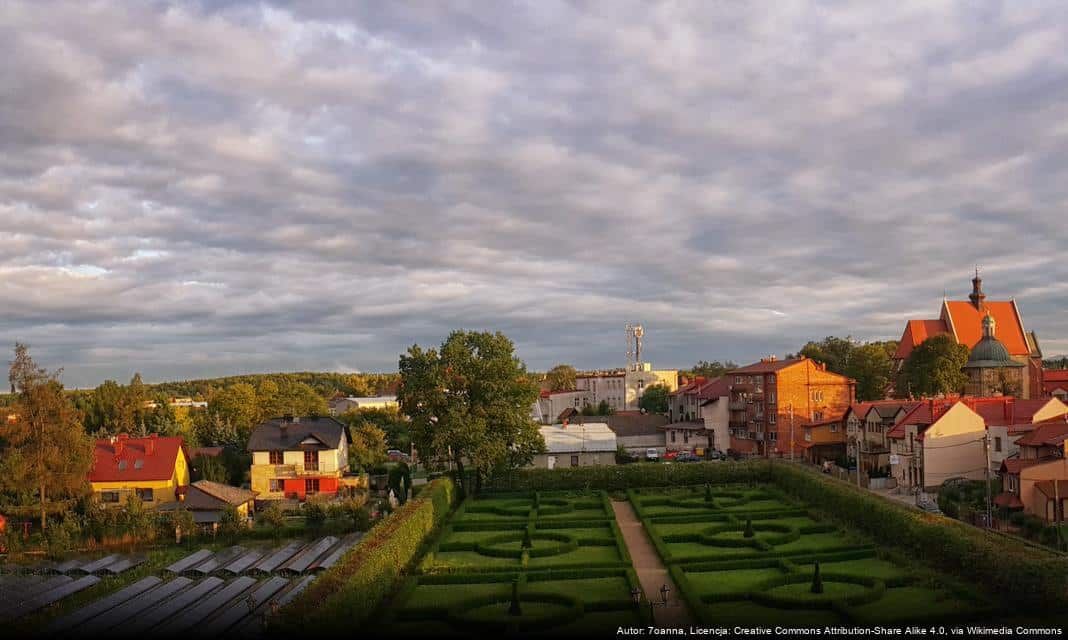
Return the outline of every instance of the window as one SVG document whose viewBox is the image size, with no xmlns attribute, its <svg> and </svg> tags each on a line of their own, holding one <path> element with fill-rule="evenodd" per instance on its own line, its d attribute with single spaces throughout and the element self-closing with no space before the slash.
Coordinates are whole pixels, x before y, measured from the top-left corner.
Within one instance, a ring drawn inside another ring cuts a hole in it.
<svg viewBox="0 0 1068 640">
<path fill-rule="evenodd" d="M 644 380 L 640 379 L 639 379 L 637 384 L 638 388 L 639 389 L 643 389 L 644 385 Z"/>
<path fill-rule="evenodd" d="M 142 459 L 137 459 L 134 464 L 134 468 L 135 470 L 139 470 L 143 468 L 144 466 L 144 460 Z"/>
<path fill-rule="evenodd" d="M 830 425 L 830 432 L 833 433 L 837 433 L 838 431 L 838 424 L 839 423 L 835 422 Z"/>
<path fill-rule="evenodd" d="M 577 455 L 572 455 L 571 458 L 571 466 L 574 467 L 578 467 L 579 465 L 579 456 Z"/>
<path fill-rule="evenodd" d="M 306 471 L 319 471 L 319 452 L 315 450 L 304 452 L 304 467 Z"/>
<path fill-rule="evenodd" d="M 689 440 L 689 434 L 688 430 L 683 432 L 684 440 L 684 444 L 688 444 Z"/>
<path fill-rule="evenodd" d="M 152 488 L 139 488 L 135 490 L 139 499 L 144 502 L 150 502 L 154 500 L 154 492 Z"/>
<path fill-rule="evenodd" d="M 769 384 L 775 384 L 776 380 L 776 376 L 774 374 L 770 374 L 767 378 Z"/>
<path fill-rule="evenodd" d="M 676 442 L 676 433 L 673 429 L 671 432 L 671 442 L 674 443 Z"/>
<path fill-rule="evenodd" d="M 767 440 L 768 439 L 771 442 L 777 442 L 777 432 L 775 431 L 771 431 L 767 432 L 768 436 Z"/>
<path fill-rule="evenodd" d="M 279 493 L 284 491 L 284 485 L 282 479 L 269 479 L 269 491 L 273 493 Z"/>
<path fill-rule="evenodd" d="M 128 461 L 126 460 L 120 460 L 118 463 L 117 467 L 119 471 L 122 471 L 127 469 L 128 465 Z"/>
<path fill-rule="evenodd" d="M 284 464 L 284 458 L 283 451 L 279 450 L 273 450 L 269 452 L 269 463 L 273 465 L 280 465 Z"/>
<path fill-rule="evenodd" d="M 776 424 L 776 414 L 772 413 L 770 413 L 767 420 L 768 424 Z"/>
<path fill-rule="evenodd" d="M 821 390 L 813 390 L 812 395 L 813 401 L 818 402 L 822 402 L 824 399 L 824 392 Z"/>
<path fill-rule="evenodd" d="M 104 491 L 100 493 L 100 498 L 101 502 L 108 503 L 119 503 L 119 493 L 116 491 Z"/>
<path fill-rule="evenodd" d="M 813 411 L 813 421 L 820 421 L 823 419 L 823 415 L 822 411 Z"/>
<path fill-rule="evenodd" d="M 994 439 L 995 447 L 995 451 L 997 452 L 1001 452 L 1002 450 L 1002 441 L 1001 437 L 995 437 Z"/>
<path fill-rule="evenodd" d="M 740 376 L 736 376 L 735 379 L 735 384 L 742 384 L 742 377 Z"/>
<path fill-rule="evenodd" d="M 315 478 L 316 479 L 305 479 L 305 493 L 310 495 L 317 494 L 319 491 L 320 486 L 319 479 Z"/>
<path fill-rule="evenodd" d="M 769 392 L 768 395 L 768 403 L 771 404 L 775 404 L 776 402 L 776 396 L 775 392 Z"/>
</svg>

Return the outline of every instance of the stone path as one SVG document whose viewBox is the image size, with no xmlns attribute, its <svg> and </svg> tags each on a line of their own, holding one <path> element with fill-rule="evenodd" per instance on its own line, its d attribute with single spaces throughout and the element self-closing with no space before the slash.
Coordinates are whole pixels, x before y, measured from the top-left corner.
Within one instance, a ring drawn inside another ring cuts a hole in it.
<svg viewBox="0 0 1068 640">
<path fill-rule="evenodd" d="M 660 602 L 660 588 L 666 584 L 670 591 L 667 606 L 657 606 L 654 613 L 656 626 L 688 629 L 695 620 L 652 543 L 642 524 L 629 501 L 613 501 L 612 505 L 615 517 L 622 534 L 643 591 L 656 602 Z M 646 606 L 644 599 L 642 606 Z"/>
</svg>

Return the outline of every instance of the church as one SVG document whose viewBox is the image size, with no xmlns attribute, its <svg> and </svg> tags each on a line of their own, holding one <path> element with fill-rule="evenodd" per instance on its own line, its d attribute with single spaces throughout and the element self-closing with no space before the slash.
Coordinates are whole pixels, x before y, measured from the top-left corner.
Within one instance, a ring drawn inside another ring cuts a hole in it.
<svg viewBox="0 0 1068 640">
<path fill-rule="evenodd" d="M 982 289 L 982 281 L 977 270 L 972 282 L 973 286 L 968 302 L 943 299 L 938 319 L 908 320 L 895 355 L 895 370 L 900 372 L 911 351 L 928 338 L 940 335 L 950 335 L 957 343 L 967 346 L 971 353 L 964 371 L 970 379 L 964 391 L 967 395 L 984 396 L 1003 394 L 1027 399 L 1043 397 L 1042 354 L 1035 334 L 1026 330 L 1015 299 L 1004 301 L 988 301 Z"/>
</svg>

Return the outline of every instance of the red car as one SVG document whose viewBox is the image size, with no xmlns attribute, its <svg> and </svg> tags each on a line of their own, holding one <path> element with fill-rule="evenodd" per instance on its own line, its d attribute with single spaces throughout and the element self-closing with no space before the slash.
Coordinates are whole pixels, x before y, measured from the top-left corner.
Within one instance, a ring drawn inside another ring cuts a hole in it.
<svg viewBox="0 0 1068 640">
<path fill-rule="evenodd" d="M 668 451 L 663 457 L 664 460 L 672 461 L 676 459 L 679 454 L 679 451 Z"/>
</svg>

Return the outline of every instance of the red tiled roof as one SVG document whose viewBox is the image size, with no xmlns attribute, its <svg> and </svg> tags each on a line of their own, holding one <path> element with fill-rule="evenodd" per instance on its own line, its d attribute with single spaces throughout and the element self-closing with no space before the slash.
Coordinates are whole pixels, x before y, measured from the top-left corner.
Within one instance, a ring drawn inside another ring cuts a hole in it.
<svg viewBox="0 0 1068 640">
<path fill-rule="evenodd" d="M 730 378 L 727 376 L 721 376 L 705 383 L 699 390 L 697 397 L 700 399 L 713 399 L 722 397 L 726 397 L 730 395 Z"/>
<path fill-rule="evenodd" d="M 1024 459 L 1017 457 L 1011 457 L 1003 460 L 1000 470 L 1001 473 L 1014 474 L 1019 474 L 1021 470 L 1037 464 L 1049 461 L 1049 458 L 1040 458 Z"/>
<path fill-rule="evenodd" d="M 1045 446 L 1060 446 L 1068 436 L 1068 423 L 1065 423 L 1061 418 L 1059 422 L 1046 422 L 1038 424 L 1035 429 L 1019 438 L 1016 442 L 1017 446 L 1030 446 L 1034 447 Z"/>
<path fill-rule="evenodd" d="M 690 393 L 696 393 L 702 386 L 708 382 L 707 377 L 699 376 L 692 381 L 674 391 L 669 393 L 669 395 L 674 396 Z"/>
<path fill-rule="evenodd" d="M 107 438 L 97 440 L 94 453 L 94 464 L 89 476 L 90 482 L 111 482 L 168 480 L 173 476 L 179 455 L 187 456 L 181 437 L 161 437 L 129 438 L 123 433 L 113 441 Z"/>
<path fill-rule="evenodd" d="M 978 309 L 969 301 L 947 301 L 944 306 L 949 318 L 948 324 L 954 332 L 957 341 L 971 349 L 983 338 L 982 322 L 987 313 L 993 316 L 997 324 L 996 329 L 997 338 L 1003 343 L 1012 356 L 1031 356 L 1023 328 L 1018 316 L 1015 301 L 984 301 Z"/>
<path fill-rule="evenodd" d="M 894 358 L 899 359 L 906 359 L 913 349 L 928 338 L 948 333 L 950 332 L 942 319 L 935 320 L 909 320 L 907 324 Z"/>
<path fill-rule="evenodd" d="M 1001 492 L 994 499 L 994 505 L 998 507 L 1011 509 L 1016 508 L 1023 508 L 1023 504 L 1019 497 L 1015 494 L 1011 492 Z"/>
<path fill-rule="evenodd" d="M 1062 369 L 1058 370 L 1054 369 L 1044 369 L 1043 374 L 1044 380 L 1049 381 L 1068 382 L 1068 369 Z"/>
</svg>

